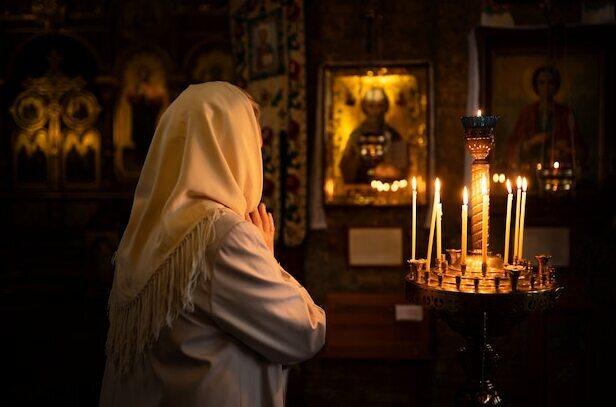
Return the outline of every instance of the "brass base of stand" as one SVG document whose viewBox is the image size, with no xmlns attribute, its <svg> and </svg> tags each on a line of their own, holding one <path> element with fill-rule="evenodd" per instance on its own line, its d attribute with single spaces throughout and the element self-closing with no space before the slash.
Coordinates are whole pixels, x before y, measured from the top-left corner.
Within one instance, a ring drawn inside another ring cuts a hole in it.
<svg viewBox="0 0 616 407">
<path fill-rule="evenodd" d="M 458 349 L 458 353 L 460 360 L 468 379 L 462 386 L 457 395 L 456 405 L 461 407 L 482 406 L 503 406 L 503 400 L 491 379 L 492 374 L 498 365 L 500 357 L 493 349 L 489 343 L 482 344 L 470 343 L 466 346 L 463 346 Z M 484 363 L 477 365 L 476 360 L 483 360 Z M 476 369 L 481 366 L 483 369 Z"/>
<path fill-rule="evenodd" d="M 466 407 L 477 406 L 503 406 L 503 400 L 492 380 L 493 372 L 498 364 L 499 357 L 487 340 L 505 334 L 522 321 L 532 312 L 546 310 L 552 307 L 563 289 L 554 282 L 537 289 L 526 288 L 521 292 L 512 287 L 505 291 L 493 291 L 489 293 L 481 290 L 470 291 L 457 291 L 429 279 L 427 275 L 422 279 L 410 272 L 406 279 L 406 297 L 410 302 L 435 310 L 447 325 L 466 339 L 466 345 L 459 349 L 459 357 L 468 379 L 459 390 L 457 398 L 458 405 Z"/>
</svg>

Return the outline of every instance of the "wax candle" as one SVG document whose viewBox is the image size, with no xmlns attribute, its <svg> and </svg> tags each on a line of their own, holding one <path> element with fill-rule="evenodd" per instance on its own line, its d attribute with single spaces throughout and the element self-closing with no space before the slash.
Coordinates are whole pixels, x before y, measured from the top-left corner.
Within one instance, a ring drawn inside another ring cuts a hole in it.
<svg viewBox="0 0 616 407">
<path fill-rule="evenodd" d="M 417 183 L 416 178 L 414 175 L 412 178 L 412 260 L 415 260 L 416 256 L 416 213 L 417 191 Z"/>
<path fill-rule="evenodd" d="M 519 239 L 518 252 L 518 256 L 521 260 L 523 257 L 523 253 L 524 233 L 525 211 L 527 185 L 526 176 L 524 177 L 522 183 L 522 196 L 521 207 L 520 224 Z"/>
<path fill-rule="evenodd" d="M 433 241 L 434 237 L 434 232 L 436 221 L 436 217 L 438 209 L 438 204 L 440 201 L 440 181 L 438 176 L 435 181 L 435 186 L 434 199 L 431 217 L 429 239 L 428 246 L 428 250 L 426 258 L 426 270 L 430 270 L 431 258 Z"/>
<path fill-rule="evenodd" d="M 468 210 L 468 191 L 465 185 L 463 192 L 463 201 L 461 219 L 462 223 L 461 246 L 461 264 L 464 265 L 466 264 L 467 242 L 467 232 Z"/>
<path fill-rule="evenodd" d="M 521 176 L 518 176 L 517 179 L 516 208 L 516 214 L 514 230 L 513 255 L 514 264 L 516 262 L 519 256 L 518 250 L 519 240 L 520 211 L 522 180 Z"/>
<path fill-rule="evenodd" d="M 487 187 L 487 182 L 485 176 L 482 176 L 482 180 L 481 184 L 483 200 L 482 213 L 482 247 L 481 251 L 482 257 L 482 264 L 487 264 L 487 252 L 488 224 L 489 199 Z"/>
<path fill-rule="evenodd" d="M 507 197 L 506 222 L 505 233 L 504 256 L 504 264 L 509 264 L 508 260 L 509 254 L 510 227 L 510 222 L 512 203 L 513 197 L 511 183 L 509 179 L 506 180 L 506 185 L 508 193 Z"/>
<path fill-rule="evenodd" d="M 437 211 L 437 215 L 436 238 L 436 257 L 437 261 L 441 259 L 442 249 L 442 203 L 440 202 L 438 204 Z"/>
</svg>

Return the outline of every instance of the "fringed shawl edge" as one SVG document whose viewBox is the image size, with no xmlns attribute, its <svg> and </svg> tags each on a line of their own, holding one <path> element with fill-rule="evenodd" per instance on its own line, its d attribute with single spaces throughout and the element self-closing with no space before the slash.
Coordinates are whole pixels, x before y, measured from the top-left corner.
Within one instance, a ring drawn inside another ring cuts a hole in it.
<svg viewBox="0 0 616 407">
<path fill-rule="evenodd" d="M 170 326 L 182 311 L 190 311 L 194 310 L 193 293 L 198 282 L 203 278 L 207 279 L 206 248 L 214 240 L 214 223 L 220 217 L 221 211 L 215 210 L 198 223 L 187 234 L 156 270 L 140 292 L 130 302 L 123 304 L 109 304 L 109 328 L 106 345 L 107 358 L 112 368 L 120 374 L 128 373 L 134 365 L 142 360 L 158 337 L 161 330 L 165 325 Z M 119 267 L 114 257 L 115 268 Z"/>
</svg>

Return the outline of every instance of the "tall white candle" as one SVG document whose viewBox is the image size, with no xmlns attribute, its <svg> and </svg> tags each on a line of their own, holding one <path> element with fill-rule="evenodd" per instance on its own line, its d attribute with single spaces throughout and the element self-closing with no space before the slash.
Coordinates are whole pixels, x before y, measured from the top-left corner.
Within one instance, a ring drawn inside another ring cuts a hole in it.
<svg viewBox="0 0 616 407">
<path fill-rule="evenodd" d="M 428 250 L 426 260 L 426 270 L 430 270 L 432 250 L 433 241 L 434 237 L 434 232 L 436 221 L 436 217 L 438 209 L 438 204 L 440 201 L 440 181 L 437 176 L 435 182 L 435 186 L 434 199 L 431 217 L 430 229 L 428 246 Z"/>
<path fill-rule="evenodd" d="M 514 230 L 513 255 L 514 262 L 518 260 L 519 255 L 518 251 L 519 239 L 520 211 L 521 205 L 521 195 L 522 179 L 520 175 L 517 178 L 516 209 L 516 214 Z"/>
<path fill-rule="evenodd" d="M 436 238 L 436 257 L 437 261 L 440 260 L 442 252 L 442 214 L 443 216 L 442 209 L 442 204 L 443 203 L 439 202 L 437 210 L 438 210 L 437 215 Z"/>
<path fill-rule="evenodd" d="M 461 217 L 462 226 L 461 239 L 461 264 L 464 265 L 466 264 L 467 242 L 467 232 L 468 210 L 468 191 L 465 185 L 463 192 L 463 201 Z"/>
<path fill-rule="evenodd" d="M 412 250 L 411 248 L 412 254 L 412 260 L 416 260 L 416 213 L 417 191 L 417 183 L 416 178 L 414 175 L 412 178 Z"/>
<path fill-rule="evenodd" d="M 482 255 L 482 264 L 487 264 L 487 252 L 488 220 L 489 202 L 489 198 L 487 188 L 487 182 L 485 176 L 482 176 L 482 180 L 481 183 L 483 200 L 482 213 L 482 247 L 481 251 Z"/>
<path fill-rule="evenodd" d="M 504 264 L 509 264 L 508 258 L 509 256 L 509 251 L 510 229 L 510 223 L 512 203 L 513 198 L 512 189 L 511 183 L 509 179 L 506 180 L 506 185 L 508 193 L 507 197 L 506 222 L 505 232 L 504 255 Z"/>
<path fill-rule="evenodd" d="M 526 194 L 527 188 L 527 181 L 525 176 L 522 182 L 522 200 L 521 204 L 520 227 L 519 236 L 518 255 L 521 260 L 523 256 L 524 230 L 525 216 Z"/>
</svg>

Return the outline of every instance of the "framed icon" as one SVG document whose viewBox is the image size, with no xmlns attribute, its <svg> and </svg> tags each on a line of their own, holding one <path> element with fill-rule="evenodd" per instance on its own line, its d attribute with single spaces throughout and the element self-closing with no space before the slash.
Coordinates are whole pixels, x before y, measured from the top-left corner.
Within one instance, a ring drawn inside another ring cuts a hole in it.
<svg viewBox="0 0 616 407">
<path fill-rule="evenodd" d="M 522 174 L 535 181 L 546 168 L 572 169 L 578 189 L 594 189 L 600 186 L 609 171 L 605 153 L 608 141 L 606 137 L 606 98 L 611 97 L 606 85 L 608 43 L 602 30 L 614 31 L 613 27 L 572 27 L 563 32 L 555 32 L 547 27 L 529 30 L 482 28 L 477 32 L 478 49 L 483 63 L 480 95 L 487 110 L 499 116 L 496 145 L 491 158 L 492 164 L 506 172 Z M 558 37 L 567 38 L 566 45 L 547 41 Z"/>
<path fill-rule="evenodd" d="M 431 137 L 431 67 L 427 62 L 417 63 L 380 63 L 372 65 L 343 64 L 327 65 L 322 68 L 321 77 L 322 95 L 321 120 L 326 164 L 323 188 L 326 205 L 408 205 L 411 200 L 411 179 L 416 177 L 419 203 L 426 203 L 426 183 L 428 171 L 429 141 Z"/>
</svg>

